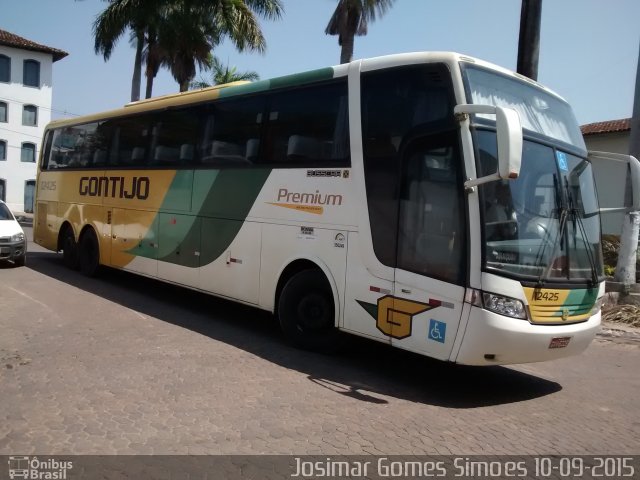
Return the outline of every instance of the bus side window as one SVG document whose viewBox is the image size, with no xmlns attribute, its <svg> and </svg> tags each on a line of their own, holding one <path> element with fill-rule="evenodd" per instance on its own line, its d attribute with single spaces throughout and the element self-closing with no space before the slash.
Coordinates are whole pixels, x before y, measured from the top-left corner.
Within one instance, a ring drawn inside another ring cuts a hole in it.
<svg viewBox="0 0 640 480">
<path fill-rule="evenodd" d="M 198 111 L 194 108 L 160 112 L 154 116 L 151 145 L 151 165 L 163 167 L 183 165 L 194 162 L 194 147 L 196 142 L 198 127 Z"/>
<path fill-rule="evenodd" d="M 332 165 L 337 166 L 347 166 L 349 161 L 348 126 L 348 109 L 346 80 L 337 82 L 325 83 L 274 93 L 271 99 L 264 153 L 262 160 L 265 163 L 295 167 Z"/>
<path fill-rule="evenodd" d="M 45 170 L 49 169 L 49 163 L 50 159 L 52 142 L 54 134 L 54 131 L 47 131 L 45 134 L 43 145 L 44 143 L 44 151 L 41 158 L 41 169 Z"/>
<path fill-rule="evenodd" d="M 73 137 L 74 149 L 67 166 L 74 168 L 88 168 L 93 161 L 93 150 L 96 140 L 96 131 L 99 123 L 90 123 L 73 128 L 74 130 Z"/>
<path fill-rule="evenodd" d="M 224 100 L 208 105 L 204 113 L 204 126 L 198 146 L 198 153 L 200 163 L 217 167 L 227 167 L 232 168 L 249 166 L 256 160 L 261 132 L 265 96 L 252 97 Z"/>
<path fill-rule="evenodd" d="M 147 116 L 137 116 L 124 118 L 113 121 L 114 135 L 111 150 L 110 164 L 120 167 L 140 167 L 145 166 L 147 162 L 149 142 L 151 137 L 150 132 L 151 119 Z"/>
</svg>

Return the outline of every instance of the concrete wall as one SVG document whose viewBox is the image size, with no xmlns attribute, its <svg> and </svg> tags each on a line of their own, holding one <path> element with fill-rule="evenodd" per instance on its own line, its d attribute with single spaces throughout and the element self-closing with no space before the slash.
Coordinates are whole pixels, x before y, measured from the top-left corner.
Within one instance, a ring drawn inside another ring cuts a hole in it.
<svg viewBox="0 0 640 480">
<path fill-rule="evenodd" d="M 25 208 L 25 185 L 28 180 L 35 181 L 38 157 L 40 150 L 44 128 L 51 119 L 52 93 L 52 55 L 4 46 L 0 46 L 0 54 L 10 57 L 11 61 L 11 78 L 9 83 L 0 82 L 0 101 L 8 103 L 8 114 L 7 123 L 0 123 L 0 140 L 7 141 L 7 152 L 5 161 L 0 161 L 0 179 L 5 180 L 5 198 L 9 208 L 15 212 L 23 212 Z M 40 62 L 40 84 L 39 88 L 23 86 L 23 61 L 29 59 Z M 35 105 L 37 109 L 37 126 L 24 126 L 22 123 L 23 105 Z M 24 142 L 36 144 L 36 163 L 21 162 L 21 150 Z"/>
<path fill-rule="evenodd" d="M 629 140 L 630 134 L 629 130 L 624 132 L 617 132 L 597 134 L 588 135 L 584 137 L 588 150 L 597 151 L 602 151 L 615 153 L 628 154 L 629 152 Z"/>
<path fill-rule="evenodd" d="M 601 163 L 596 160 L 593 165 L 599 200 L 601 207 L 618 207 L 624 205 L 626 165 L 607 162 Z M 625 154 L 629 154 L 629 138 L 630 132 L 618 132 L 588 135 L 584 137 L 588 151 L 600 151 Z M 609 213 L 602 215 L 602 233 L 620 235 L 622 230 L 622 224 L 624 217 L 624 213 Z"/>
</svg>

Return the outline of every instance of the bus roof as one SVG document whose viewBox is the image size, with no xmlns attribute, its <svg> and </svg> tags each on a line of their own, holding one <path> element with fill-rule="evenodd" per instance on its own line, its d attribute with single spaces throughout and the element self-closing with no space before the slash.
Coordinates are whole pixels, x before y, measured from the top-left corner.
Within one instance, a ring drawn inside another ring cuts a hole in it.
<svg viewBox="0 0 640 480">
<path fill-rule="evenodd" d="M 227 97 L 270 90 L 275 88 L 295 86 L 340 77 L 347 75 L 350 65 L 358 62 L 360 71 L 369 71 L 405 65 L 442 62 L 452 65 L 461 62 L 472 63 L 530 83 L 563 100 L 558 94 L 530 79 L 497 65 L 472 57 L 453 52 L 415 52 L 389 55 L 353 61 L 349 64 L 338 65 L 254 82 L 244 81 L 233 82 L 200 89 L 160 96 L 129 103 L 120 108 L 68 119 L 54 120 L 47 125 L 47 129 L 90 122 L 166 108 L 205 102 Z"/>
</svg>

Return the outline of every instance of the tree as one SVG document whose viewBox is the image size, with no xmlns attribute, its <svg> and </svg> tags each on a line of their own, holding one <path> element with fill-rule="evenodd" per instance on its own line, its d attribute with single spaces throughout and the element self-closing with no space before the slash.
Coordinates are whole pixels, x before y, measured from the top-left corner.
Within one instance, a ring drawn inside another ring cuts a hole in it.
<svg viewBox="0 0 640 480">
<path fill-rule="evenodd" d="M 100 14 L 96 18 L 93 25 L 94 47 L 96 54 L 102 54 L 105 61 L 108 61 L 117 42 L 127 29 L 131 29 L 136 47 L 131 93 L 131 101 L 137 101 L 140 97 L 140 90 L 142 59 L 142 54 L 145 43 L 145 37 L 149 24 L 157 19 L 157 3 L 153 0 L 109 0 L 109 6 Z"/>
<path fill-rule="evenodd" d="M 266 49 L 266 42 L 259 25 L 256 15 L 271 19 L 280 18 L 283 11 L 281 0 L 197 0 L 174 0 L 173 5 L 166 12 L 167 20 L 158 32 L 158 41 L 164 53 L 163 63 L 170 71 L 180 86 L 180 91 L 186 91 L 196 72 L 196 65 L 205 69 L 210 67 L 211 50 L 227 37 L 239 51 L 251 50 L 263 53 Z"/>
<path fill-rule="evenodd" d="M 638 248 L 638 240 L 640 228 L 640 212 L 633 211 L 625 215 L 621 234 L 618 258 L 616 267 L 615 280 L 624 284 L 629 285 L 635 283 L 636 279 L 636 267 Z M 639 50 L 636 76 L 634 100 L 629 145 L 629 154 L 640 159 L 640 50 Z"/>
<path fill-rule="evenodd" d="M 180 91 L 185 91 L 195 76 L 196 67 L 205 68 L 209 66 L 210 52 L 227 36 L 239 51 L 250 50 L 265 52 L 266 42 L 258 23 L 256 15 L 271 19 L 281 18 L 283 10 L 281 0 L 107 0 L 111 3 L 96 19 L 94 26 L 95 50 L 108 60 L 116 43 L 127 29 L 131 29 L 136 47 L 132 85 L 132 101 L 138 100 L 143 58 L 146 65 L 147 86 L 146 91 L 147 98 L 151 96 L 154 77 L 162 66 L 168 68 L 180 86 Z"/>
<path fill-rule="evenodd" d="M 142 59 L 145 66 L 146 85 L 145 92 L 145 98 L 150 98 L 152 94 L 154 80 L 162 64 L 163 64 L 165 55 L 158 43 L 157 35 L 155 26 L 148 29 L 146 36 L 146 45 L 142 53 Z"/>
<path fill-rule="evenodd" d="M 206 88 L 211 86 L 224 84 L 243 80 L 252 81 L 259 80 L 259 74 L 254 71 L 238 72 L 236 67 L 231 67 L 222 63 L 218 57 L 212 56 L 210 69 L 212 74 L 211 77 L 211 83 L 201 77 L 200 81 L 190 83 L 190 88 L 197 89 Z"/>
<path fill-rule="evenodd" d="M 324 32 L 330 35 L 338 35 L 338 42 L 341 47 L 341 52 L 340 63 L 347 63 L 351 61 L 353 57 L 354 45 L 354 39 L 356 35 L 361 36 L 366 35 L 368 30 L 368 23 L 375 21 L 376 17 L 382 17 L 393 4 L 395 0 L 338 0 L 338 4 Z"/>
</svg>

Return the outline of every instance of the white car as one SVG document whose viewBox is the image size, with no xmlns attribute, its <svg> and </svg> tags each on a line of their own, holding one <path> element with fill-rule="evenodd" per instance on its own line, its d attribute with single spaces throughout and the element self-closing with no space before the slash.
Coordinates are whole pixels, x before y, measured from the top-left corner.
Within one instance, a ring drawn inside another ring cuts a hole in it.
<svg viewBox="0 0 640 480">
<path fill-rule="evenodd" d="M 15 266 L 21 266 L 25 265 L 26 261 L 27 241 L 23 230 L 19 223 L 4 202 L 0 199 L 0 261 L 8 260 L 13 262 Z"/>
</svg>

